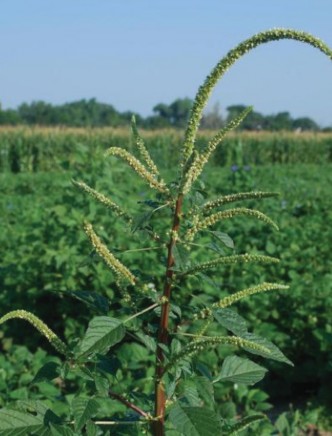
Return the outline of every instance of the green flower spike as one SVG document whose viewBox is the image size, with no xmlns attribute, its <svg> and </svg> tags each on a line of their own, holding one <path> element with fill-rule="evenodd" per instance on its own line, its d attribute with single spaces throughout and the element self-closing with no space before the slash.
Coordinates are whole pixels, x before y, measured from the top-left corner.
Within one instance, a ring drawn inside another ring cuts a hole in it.
<svg viewBox="0 0 332 436">
<path fill-rule="evenodd" d="M 235 208 L 213 214 L 205 218 L 206 219 L 196 221 L 196 225 L 191 228 L 186 234 L 185 239 L 191 241 L 193 239 L 197 232 L 211 226 L 220 221 L 226 219 L 230 219 L 237 216 L 248 216 L 253 217 L 265 223 L 270 225 L 277 230 L 279 229 L 276 223 L 264 214 L 256 210 L 244 208 Z"/>
<path fill-rule="evenodd" d="M 135 143 L 143 160 L 144 160 L 147 166 L 150 170 L 153 175 L 157 177 L 158 175 L 159 177 L 159 171 L 156 165 L 152 159 L 148 151 L 145 146 L 144 141 L 139 134 L 137 129 L 135 116 L 134 115 L 132 116 L 131 125 L 132 135 Z"/>
<path fill-rule="evenodd" d="M 245 289 L 241 291 L 235 293 L 222 299 L 218 302 L 213 304 L 211 308 L 225 308 L 235 303 L 243 298 L 259 293 L 275 290 L 284 290 L 289 289 L 289 286 L 284 285 L 275 283 L 262 283 L 262 284 Z"/>
<path fill-rule="evenodd" d="M 8 313 L 0 318 L 0 325 L 9 320 L 17 318 L 26 320 L 38 330 L 50 343 L 58 352 L 66 356 L 68 355 L 68 350 L 66 344 L 40 319 L 31 313 L 27 311 L 23 310 L 16 310 Z"/>
<path fill-rule="evenodd" d="M 223 256 L 213 260 L 199 264 L 185 271 L 181 272 L 181 274 L 186 275 L 194 274 L 208 270 L 213 269 L 221 265 L 228 265 L 242 263 L 257 263 L 262 264 L 279 263 L 279 259 L 273 257 L 261 255 L 242 254 L 242 255 Z"/>
<path fill-rule="evenodd" d="M 158 181 L 152 173 L 146 169 L 144 165 L 130 153 L 122 148 L 116 147 L 112 147 L 107 150 L 105 154 L 106 156 L 111 155 L 120 157 L 128 163 L 130 167 L 132 167 L 137 174 L 145 180 L 146 180 L 150 187 L 155 189 L 162 193 L 169 194 L 169 191 L 164 181 Z"/>
<path fill-rule="evenodd" d="M 84 225 L 84 229 L 92 245 L 96 251 L 106 264 L 108 266 L 113 270 L 117 277 L 121 277 L 130 282 L 130 284 L 134 285 L 136 281 L 136 277 L 109 251 L 105 244 L 103 244 L 99 237 L 95 233 L 91 224 L 87 222 Z"/>
<path fill-rule="evenodd" d="M 241 201 L 251 199 L 259 199 L 279 196 L 280 194 L 276 192 L 270 192 L 255 191 L 251 192 L 245 192 L 233 194 L 222 196 L 214 200 L 204 203 L 201 207 L 201 212 L 206 213 L 210 212 L 211 210 L 219 207 L 229 203 Z"/>
<path fill-rule="evenodd" d="M 219 61 L 197 92 L 191 112 L 190 117 L 185 135 L 183 150 L 183 167 L 193 151 L 196 136 L 202 115 L 203 110 L 211 94 L 214 87 L 218 81 L 233 64 L 240 58 L 253 49 L 262 44 L 283 39 L 287 39 L 296 40 L 310 45 L 318 49 L 332 59 L 332 50 L 324 43 L 319 39 L 307 33 L 290 29 L 283 29 L 281 28 L 264 31 L 253 36 L 243 42 L 227 53 L 227 55 Z"/>
<path fill-rule="evenodd" d="M 72 183 L 79 189 L 84 192 L 88 194 L 97 201 L 108 208 L 112 210 L 115 214 L 115 215 L 124 219 L 131 224 L 132 220 L 132 219 L 129 214 L 126 213 L 123 209 L 110 199 L 104 195 L 93 189 L 83 182 L 79 182 L 72 179 Z"/>
<path fill-rule="evenodd" d="M 222 344 L 227 345 L 231 345 L 243 348 L 246 348 L 254 351 L 261 352 L 267 354 L 271 354 L 269 349 L 261 345 L 255 343 L 249 340 L 244 339 L 236 336 L 214 336 L 216 337 L 205 336 L 191 342 L 187 346 L 183 347 L 181 351 L 173 356 L 165 367 L 165 373 L 171 368 L 175 366 L 178 362 L 186 358 L 191 357 L 203 351 L 208 348 Z"/>
</svg>

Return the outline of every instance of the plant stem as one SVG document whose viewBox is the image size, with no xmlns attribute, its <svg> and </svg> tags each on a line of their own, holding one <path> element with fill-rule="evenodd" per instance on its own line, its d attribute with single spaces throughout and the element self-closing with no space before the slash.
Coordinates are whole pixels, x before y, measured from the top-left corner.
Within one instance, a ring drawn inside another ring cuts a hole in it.
<svg viewBox="0 0 332 436">
<path fill-rule="evenodd" d="M 154 303 L 148 307 L 137 313 L 136 313 L 123 321 L 124 324 L 137 317 L 159 306 L 159 303 Z"/>
<path fill-rule="evenodd" d="M 164 436 L 165 432 L 164 423 L 165 425 L 165 416 L 166 398 L 164 382 L 162 380 L 164 369 L 164 356 L 163 351 L 159 344 L 167 346 L 169 337 L 169 318 L 172 283 L 174 273 L 172 269 L 175 263 L 173 253 L 173 249 L 176 243 L 178 233 L 180 226 L 180 221 L 183 199 L 183 195 L 181 192 L 178 196 L 175 206 L 172 229 L 171 232 L 170 241 L 168 245 L 168 252 L 166 268 L 164 291 L 163 292 L 163 303 L 161 307 L 161 312 L 158 336 L 158 342 L 156 356 L 155 392 L 155 417 L 158 418 L 153 425 L 153 432 L 155 436 Z"/>
<path fill-rule="evenodd" d="M 133 410 L 137 413 L 145 418 L 149 418 L 149 414 L 145 412 L 141 409 L 120 395 L 115 393 L 111 391 L 109 391 L 109 396 L 117 400 L 129 408 Z"/>
</svg>

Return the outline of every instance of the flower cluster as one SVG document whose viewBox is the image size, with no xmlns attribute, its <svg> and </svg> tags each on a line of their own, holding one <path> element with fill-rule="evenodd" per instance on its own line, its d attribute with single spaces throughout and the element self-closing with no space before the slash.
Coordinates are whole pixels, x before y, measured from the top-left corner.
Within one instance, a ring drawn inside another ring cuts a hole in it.
<svg viewBox="0 0 332 436">
<path fill-rule="evenodd" d="M 219 221 L 226 219 L 230 219 L 237 216 L 247 216 L 254 217 L 272 226 L 277 230 L 279 230 L 277 224 L 266 215 L 256 210 L 244 208 L 235 208 L 213 214 L 200 221 L 187 232 L 185 239 L 191 241 L 194 237 L 197 232 L 208 227 L 213 225 Z"/>
<path fill-rule="evenodd" d="M 145 146 L 144 141 L 139 134 L 136 125 L 136 121 L 135 116 L 133 116 L 131 122 L 131 126 L 133 138 L 139 151 L 142 158 L 151 172 L 154 176 L 159 176 L 159 171 L 157 167 L 151 157 L 148 151 Z"/>
<path fill-rule="evenodd" d="M 213 260 L 199 264 L 181 273 L 187 275 L 207 270 L 212 269 L 221 265 L 228 265 L 242 263 L 257 263 L 262 264 L 279 263 L 279 259 L 273 257 L 261 255 L 249 254 L 244 254 L 240 255 L 223 256 Z"/>
<path fill-rule="evenodd" d="M 289 286 L 275 283 L 262 283 L 262 284 L 251 287 L 235 293 L 229 296 L 225 297 L 218 302 L 212 305 L 213 308 L 225 308 L 233 304 L 241 299 L 257 293 L 267 292 L 273 290 L 284 290 L 289 289 Z"/>
<path fill-rule="evenodd" d="M 319 39 L 307 33 L 290 29 L 284 29 L 274 29 L 262 32 L 255 35 L 246 40 L 230 51 L 219 61 L 198 91 L 192 108 L 190 118 L 188 122 L 183 149 L 183 164 L 187 161 L 193 152 L 195 139 L 196 135 L 202 115 L 202 112 L 211 94 L 213 89 L 217 82 L 223 75 L 237 60 L 250 51 L 260 45 L 272 41 L 287 39 L 291 39 L 309 44 L 318 49 L 332 59 L 332 50 Z"/>
<path fill-rule="evenodd" d="M 17 318 L 26 320 L 38 330 L 50 343 L 58 352 L 64 355 L 68 354 L 67 346 L 44 322 L 30 312 L 23 310 L 16 310 L 8 313 L 0 318 L 0 325 L 8 320 Z"/>
<path fill-rule="evenodd" d="M 86 222 L 84 225 L 84 229 L 92 245 L 96 251 L 106 264 L 108 266 L 113 270 L 117 277 L 126 279 L 127 282 L 128 280 L 133 286 L 136 281 L 136 277 L 109 251 L 105 244 L 102 243 L 99 237 L 95 233 L 91 224 Z"/>
<path fill-rule="evenodd" d="M 267 354 L 267 355 L 271 354 L 269 349 L 261 345 L 246 339 L 236 336 L 206 336 L 196 340 L 194 340 L 184 347 L 177 354 L 173 355 L 169 362 L 165 368 L 165 372 L 166 372 L 180 361 L 183 359 L 190 357 L 203 351 L 207 348 L 211 346 L 216 346 L 222 344 L 227 345 L 231 345 L 235 346 L 249 349 L 255 351 Z"/>
<path fill-rule="evenodd" d="M 189 192 L 192 185 L 195 181 L 200 175 L 205 165 L 208 161 L 211 155 L 222 140 L 228 132 L 234 129 L 239 125 L 252 109 L 252 107 L 248 107 L 237 117 L 231 121 L 212 138 L 209 142 L 205 150 L 201 154 L 197 152 L 191 164 L 185 174 L 182 185 L 182 191 L 184 195 Z"/>
<path fill-rule="evenodd" d="M 132 222 L 132 219 L 129 214 L 124 211 L 123 209 L 110 199 L 104 195 L 93 189 L 83 182 L 79 182 L 72 179 L 72 183 L 79 189 L 88 194 L 100 203 L 102 204 L 113 211 L 118 217 L 122 217 L 123 218 L 130 223 Z"/>
<path fill-rule="evenodd" d="M 145 180 L 147 181 L 150 187 L 155 189 L 162 193 L 169 194 L 169 191 L 164 181 L 162 180 L 158 181 L 152 173 L 146 169 L 144 165 L 130 153 L 122 148 L 116 147 L 111 147 L 106 151 L 105 155 L 111 155 L 118 156 L 122 158 L 133 168 L 135 172 L 139 175 Z"/>
<path fill-rule="evenodd" d="M 227 195 L 221 197 L 214 200 L 209 201 L 203 204 L 200 210 L 205 213 L 213 209 L 229 203 L 250 199 L 258 199 L 272 197 L 279 196 L 279 193 L 275 192 L 270 192 L 255 191 L 251 192 L 245 192 Z"/>
</svg>

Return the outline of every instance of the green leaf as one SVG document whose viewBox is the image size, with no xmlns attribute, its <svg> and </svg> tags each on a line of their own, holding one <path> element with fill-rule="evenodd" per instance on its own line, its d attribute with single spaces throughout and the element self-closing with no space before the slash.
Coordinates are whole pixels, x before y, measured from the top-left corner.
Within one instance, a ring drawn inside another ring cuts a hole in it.
<svg viewBox="0 0 332 436">
<path fill-rule="evenodd" d="M 199 376 L 194 378 L 195 385 L 200 397 L 203 401 L 206 406 L 213 407 L 215 402 L 214 395 L 214 390 L 213 385 L 209 379 L 205 377 L 201 376 Z"/>
<path fill-rule="evenodd" d="M 150 225 L 150 221 L 153 214 L 153 210 L 149 210 L 149 211 L 144 212 L 134 217 L 132 224 L 132 232 L 135 233 L 136 231 L 146 229 L 151 227 Z"/>
<path fill-rule="evenodd" d="M 186 407 L 182 406 L 177 402 L 170 411 L 169 415 L 169 419 L 177 431 L 178 431 L 184 436 L 215 436 L 221 434 L 221 423 L 214 411 L 204 407 Z"/>
<path fill-rule="evenodd" d="M 234 242 L 230 237 L 228 234 L 218 231 L 210 231 L 210 232 L 218 241 L 222 242 L 225 246 L 229 248 L 234 249 Z"/>
<path fill-rule="evenodd" d="M 32 381 L 32 383 L 37 383 L 43 381 L 50 381 L 58 377 L 59 377 L 60 371 L 60 365 L 54 362 L 48 362 L 40 368 Z"/>
<path fill-rule="evenodd" d="M 175 264 L 174 267 L 176 270 L 183 271 L 187 268 L 189 268 L 191 263 L 190 264 L 189 257 L 189 251 L 184 248 L 183 246 L 179 245 L 174 245 L 172 249 L 172 253 L 174 257 Z"/>
<path fill-rule="evenodd" d="M 121 321 L 114 318 L 103 316 L 94 317 L 90 322 L 84 337 L 79 347 L 78 357 L 89 354 L 106 353 L 109 348 L 121 341 L 125 334 L 125 329 Z"/>
<path fill-rule="evenodd" d="M 109 303 L 108 299 L 96 292 L 86 291 L 67 291 L 63 293 L 66 295 L 71 296 L 77 299 L 86 304 L 89 308 L 93 309 L 99 313 L 105 315 L 109 312 Z"/>
<path fill-rule="evenodd" d="M 150 351 L 155 352 L 156 350 L 156 341 L 153 337 L 140 332 L 134 334 L 137 336 L 137 337 Z"/>
<path fill-rule="evenodd" d="M 65 426 L 54 424 L 50 424 L 51 435 L 54 436 L 75 436 L 75 434 L 71 428 L 67 426 Z"/>
<path fill-rule="evenodd" d="M 219 376 L 213 382 L 222 381 L 227 381 L 249 385 L 256 383 L 262 379 L 267 371 L 265 368 L 247 359 L 236 356 L 227 356 L 224 361 Z"/>
<path fill-rule="evenodd" d="M 37 415 L 36 416 L 31 414 L 9 409 L 0 409 L 0 436 L 26 436 L 30 434 L 36 435 L 43 434 L 47 434 L 47 427 L 45 427 L 43 423 L 44 421 L 43 416 Z"/>
<path fill-rule="evenodd" d="M 213 315 L 217 322 L 222 326 L 236 335 L 241 336 L 247 332 L 247 324 L 245 320 L 236 312 L 230 309 L 218 309 L 213 311 Z"/>
<path fill-rule="evenodd" d="M 87 436 L 97 436 L 98 432 L 98 427 L 90 420 L 88 420 L 86 426 L 86 430 Z"/>
<path fill-rule="evenodd" d="M 99 406 L 98 402 L 94 399 L 90 399 L 79 397 L 73 398 L 72 405 L 73 414 L 75 421 L 75 430 L 81 430 L 88 420 L 92 417 L 98 412 Z"/>
<path fill-rule="evenodd" d="M 229 429 L 224 433 L 224 432 L 222 433 L 226 436 L 237 436 L 240 432 L 244 430 L 252 424 L 267 418 L 263 415 L 252 415 L 243 419 Z"/>
<path fill-rule="evenodd" d="M 241 337 L 264 347 L 268 349 L 270 353 L 264 353 L 263 351 L 250 349 L 245 347 L 242 347 L 247 351 L 259 355 L 263 357 L 275 360 L 281 362 L 286 363 L 292 366 L 294 366 L 292 362 L 284 355 L 278 347 L 268 340 L 252 333 L 246 333 L 241 335 Z"/>
</svg>

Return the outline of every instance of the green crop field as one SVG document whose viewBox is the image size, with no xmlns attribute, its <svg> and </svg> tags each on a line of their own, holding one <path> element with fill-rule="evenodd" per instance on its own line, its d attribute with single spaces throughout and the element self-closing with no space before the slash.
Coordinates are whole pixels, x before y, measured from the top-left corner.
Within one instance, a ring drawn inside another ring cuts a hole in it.
<svg viewBox="0 0 332 436">
<path fill-rule="evenodd" d="M 277 280 L 290 286 L 289 290 L 257 296 L 241 302 L 238 308 L 253 331 L 273 341 L 295 365 L 295 369 L 275 362 L 264 363 L 269 372 L 264 380 L 253 387 L 228 382 L 217 386 L 215 393 L 221 416 L 232 417 L 243 412 L 266 412 L 280 433 L 287 435 L 285 428 L 305 429 L 308 424 L 324 430 L 331 428 L 332 354 L 332 195 L 332 134 L 275 134 L 274 133 L 231 134 L 216 153 L 197 188 L 197 195 L 203 197 L 208 189 L 214 196 L 243 191 L 278 191 L 281 196 L 261 201 L 259 207 L 279 224 L 280 232 L 275 232 L 254 220 L 238 218 L 218 224 L 215 228 L 225 233 L 235 242 L 222 248 L 228 255 L 250 251 L 280 257 L 281 261 L 278 265 L 248 267 L 226 266 L 208 284 L 208 292 L 202 292 L 200 281 L 189 281 L 189 291 L 194 299 L 206 302 L 260 281 Z M 93 223 L 99 234 L 111 249 L 134 271 L 144 270 L 147 276 L 156 274 L 163 278 L 164 253 L 158 251 L 138 252 L 129 257 L 125 251 L 137 248 L 144 237 L 143 215 L 148 213 L 146 185 L 120 161 L 103 157 L 104 150 L 113 145 L 131 150 L 132 145 L 127 131 L 107 129 L 3 129 L 0 133 L 0 299 L 1 315 L 16 308 L 32 311 L 69 342 L 83 333 L 92 314 L 104 313 L 115 314 L 118 306 L 111 304 L 117 292 L 112 274 L 94 254 L 82 229 L 84 218 Z M 60 361 L 46 341 L 31 327 L 17 319 L 0 327 L 0 407 L 5 406 L 13 400 L 46 399 L 60 416 L 65 411 L 79 381 L 74 379 L 65 386 L 57 379 L 49 381 L 36 373 L 42 364 Z M 125 342 L 117 348 L 123 358 L 133 352 L 127 366 L 115 368 L 117 378 L 122 384 L 135 383 L 135 373 L 141 374 L 135 388 L 147 394 L 152 386 L 153 362 L 147 349 L 140 346 L 130 352 Z M 161 166 L 165 180 L 172 181 L 175 176 L 173 168 L 179 157 L 179 146 L 182 135 L 176 131 L 141 132 L 152 155 Z M 117 218 L 73 187 L 71 179 L 82 180 L 126 207 L 134 215 L 137 231 L 129 236 L 121 231 Z M 200 364 L 217 370 L 227 351 L 226 346 L 200 356 Z M 196 255 L 200 262 L 205 260 L 206 253 L 221 250 L 218 244 L 211 244 Z M 81 291 L 94 291 L 101 299 L 90 303 Z M 199 135 L 199 145 L 204 145 L 210 133 L 204 132 Z M 248 207 L 257 207 L 257 200 L 248 200 Z M 119 404 L 109 400 L 115 411 Z M 267 435 L 273 424 L 266 424 Z"/>
</svg>

